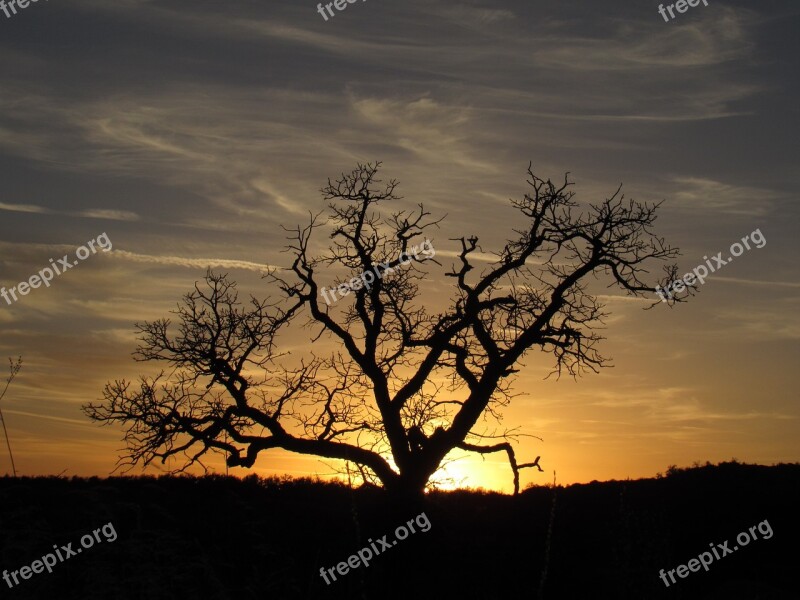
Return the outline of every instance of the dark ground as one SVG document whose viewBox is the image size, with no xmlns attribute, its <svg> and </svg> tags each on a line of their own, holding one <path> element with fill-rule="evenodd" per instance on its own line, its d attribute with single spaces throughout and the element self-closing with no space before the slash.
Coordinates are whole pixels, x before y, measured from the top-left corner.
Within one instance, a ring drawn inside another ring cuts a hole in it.
<svg viewBox="0 0 800 600">
<path fill-rule="evenodd" d="M 671 469 L 667 477 L 632 481 L 614 481 L 557 488 L 554 513 L 552 488 L 536 486 L 516 498 L 492 493 L 458 492 L 428 494 L 423 507 L 390 507 L 380 491 L 309 482 L 225 478 L 0 478 L 0 570 L 15 571 L 52 551 L 53 544 L 79 546 L 80 537 L 112 521 L 118 540 L 104 541 L 55 566 L 52 573 L 35 574 L 12 589 L 0 579 L 0 598 L 71 599 L 350 599 L 605 599 L 800 599 L 800 518 L 800 465 L 759 466 L 725 463 L 683 470 Z M 367 538 L 393 540 L 394 529 L 425 510 L 431 530 L 414 534 L 327 586 L 319 574 L 320 567 L 333 567 L 367 545 Z M 767 519 L 775 535 L 770 539 L 758 539 L 667 588 L 658 576 L 659 569 L 671 570 L 727 539 L 732 550 L 737 534 Z M 552 524 L 551 546 L 547 552 L 548 524 Z M 546 563 L 547 569 L 542 593 L 539 586 Z"/>
</svg>

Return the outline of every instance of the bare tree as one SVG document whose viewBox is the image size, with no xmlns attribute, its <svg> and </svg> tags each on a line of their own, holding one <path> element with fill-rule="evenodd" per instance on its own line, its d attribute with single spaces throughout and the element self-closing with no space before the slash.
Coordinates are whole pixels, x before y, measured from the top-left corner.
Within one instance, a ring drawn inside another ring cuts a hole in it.
<svg viewBox="0 0 800 600">
<path fill-rule="evenodd" d="M 646 262 L 672 259 L 679 253 L 651 232 L 658 206 L 625 200 L 619 189 L 609 198 L 579 213 L 567 175 L 560 185 L 540 178 L 528 167 L 528 193 L 511 203 L 519 213 L 513 238 L 477 274 L 478 237 L 457 237 L 458 257 L 445 275 L 453 279 L 453 294 L 444 312 L 430 312 L 421 301 L 420 280 L 438 260 L 410 252 L 439 223 L 421 206 L 382 217 L 377 205 L 400 202 L 395 179 L 384 184 L 376 178 L 381 163 L 361 165 L 321 189 L 331 211 L 328 220 L 314 215 L 306 226 L 289 230 L 291 267 L 267 276 L 280 293 L 280 300 L 272 303 L 251 298 L 247 307 L 238 300 L 235 285 L 223 275 L 207 274 L 204 289 L 197 285 L 178 309 L 178 333 L 171 337 L 169 319 L 138 325 L 142 340 L 136 359 L 165 362 L 174 368 L 170 375 L 106 384 L 102 404 L 83 407 L 90 418 L 103 423 L 122 423 L 128 447 L 125 464 L 146 463 L 184 454 L 183 468 L 201 460 L 206 451 L 223 451 L 229 466 L 251 467 L 261 452 L 272 448 L 352 462 L 365 480 L 376 479 L 389 490 L 400 494 L 419 494 L 450 452 L 456 449 L 477 453 L 506 452 L 518 492 L 520 468 L 539 467 L 538 460 L 519 465 L 513 447 L 515 433 L 478 431 L 480 417 L 497 417 L 512 398 L 511 383 L 529 349 L 554 355 L 554 373 L 576 376 L 586 369 L 596 372 L 607 363 L 596 349 L 600 338 L 595 329 L 605 315 L 602 304 L 586 289 L 589 277 L 601 276 L 628 295 L 641 296 L 674 279 L 678 267 L 667 265 L 662 281 L 645 284 Z M 333 339 L 342 349 L 328 353 L 309 352 L 300 359 L 277 352 L 277 335 L 298 320 L 310 331 L 310 343 Z M 321 302 L 320 270 L 345 269 L 348 295 L 332 305 Z M 322 226 L 331 228 L 329 249 L 315 256 L 310 249 L 314 232 Z"/>
<path fill-rule="evenodd" d="M 10 372 L 9 377 L 6 378 L 6 384 L 0 396 L 0 401 L 2 401 L 10 385 L 20 370 L 22 365 L 22 360 L 21 356 L 15 361 L 9 358 Z M 17 474 L 10 443 L 10 439 L 8 435 L 5 419 L 2 413 L 2 409 L 0 409 L 0 423 L 2 423 L 3 431 L 6 439 L 8 451 L 12 468 L 13 475 L 16 479 Z"/>
</svg>

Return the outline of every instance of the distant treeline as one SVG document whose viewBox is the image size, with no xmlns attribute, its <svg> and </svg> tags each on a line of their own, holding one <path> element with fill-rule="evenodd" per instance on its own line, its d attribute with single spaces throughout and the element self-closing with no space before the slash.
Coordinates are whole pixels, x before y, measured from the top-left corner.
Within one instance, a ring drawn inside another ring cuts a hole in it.
<svg viewBox="0 0 800 600">
<path fill-rule="evenodd" d="M 516 497 L 485 491 L 432 492 L 420 506 L 390 504 L 380 490 L 303 479 L 211 476 L 204 477 L 0 478 L 0 570 L 16 570 L 52 549 L 111 521 L 119 537 L 59 566 L 52 574 L 42 573 L 3 593 L 6 598 L 65 599 L 223 599 L 238 600 L 343 598 L 561 599 L 799 598 L 796 572 L 800 534 L 800 464 L 768 466 L 726 463 L 685 468 L 670 467 L 665 475 L 651 479 L 599 482 L 561 487 L 533 486 Z M 326 586 L 318 569 L 336 564 L 425 509 L 432 528 L 423 535 L 413 535 L 370 563 Z M 767 518 L 775 536 L 754 543 L 667 589 L 659 578 L 659 569 L 670 569 Z"/>
</svg>

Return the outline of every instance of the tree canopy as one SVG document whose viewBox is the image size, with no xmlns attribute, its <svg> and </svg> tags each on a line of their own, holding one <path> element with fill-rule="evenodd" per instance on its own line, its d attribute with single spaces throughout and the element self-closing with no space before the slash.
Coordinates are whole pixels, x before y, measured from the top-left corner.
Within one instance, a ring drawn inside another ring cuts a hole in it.
<svg viewBox="0 0 800 600">
<path fill-rule="evenodd" d="M 172 369 L 158 377 L 108 382 L 101 402 L 83 407 L 93 421 L 122 424 L 128 448 L 122 462 L 131 465 L 182 456 L 180 469 L 201 461 L 208 451 L 224 452 L 228 466 L 252 467 L 261 453 L 275 448 L 349 462 L 366 479 L 401 493 L 419 493 L 452 450 L 507 453 L 517 491 L 520 468 L 539 467 L 538 460 L 521 464 L 516 461 L 513 432 L 487 436 L 476 430 L 481 416 L 496 416 L 514 398 L 512 383 L 525 355 L 535 349 L 553 355 L 555 374 L 597 371 L 607 363 L 597 349 L 601 338 L 595 329 L 605 315 L 601 301 L 587 289 L 589 278 L 600 277 L 626 294 L 641 297 L 676 277 L 677 266 L 665 263 L 679 254 L 652 231 L 658 205 L 626 200 L 619 189 L 607 199 L 580 210 L 567 174 L 559 184 L 541 178 L 528 166 L 527 193 L 510 203 L 518 214 L 511 237 L 488 263 L 476 235 L 447 240 L 457 250 L 449 268 L 435 254 L 433 234 L 442 223 L 419 204 L 413 209 L 396 209 L 385 216 L 379 208 L 400 206 L 396 180 L 379 181 L 380 163 L 364 164 L 328 183 L 321 191 L 330 213 L 312 216 L 307 224 L 288 230 L 291 265 L 265 276 L 274 298 L 240 300 L 236 284 L 223 274 L 207 273 L 204 282 L 185 295 L 172 320 L 162 319 L 137 325 L 141 341 L 135 359 L 164 363 Z M 452 281 L 452 293 L 443 310 L 432 310 L 421 281 L 434 264 Z M 292 327 L 296 336 L 303 326 L 311 344 L 302 356 L 280 352 L 281 336 Z M 330 272 L 345 271 L 333 303 L 320 283 Z M 312 253 L 314 235 L 321 227 L 330 230 L 330 243 L 324 252 Z M 645 283 L 649 265 L 665 262 L 662 279 Z M 313 344 L 321 339 L 339 342 L 332 352 L 315 352 Z"/>
</svg>

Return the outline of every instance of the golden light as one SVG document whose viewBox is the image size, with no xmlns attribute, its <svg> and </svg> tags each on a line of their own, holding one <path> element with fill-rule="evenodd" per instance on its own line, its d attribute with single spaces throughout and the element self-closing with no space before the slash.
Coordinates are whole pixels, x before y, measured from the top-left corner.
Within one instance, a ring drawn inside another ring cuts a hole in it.
<svg viewBox="0 0 800 600">
<path fill-rule="evenodd" d="M 465 453 L 447 459 L 431 479 L 432 488 L 440 490 L 452 490 L 460 488 L 479 488 L 508 493 L 513 492 L 513 476 L 509 464 L 497 458 L 483 458 Z"/>
</svg>

